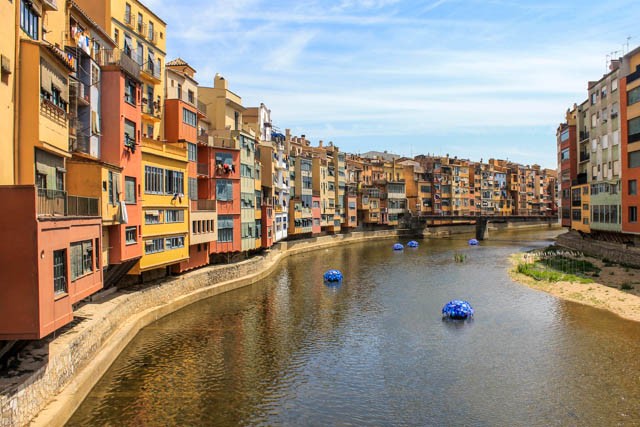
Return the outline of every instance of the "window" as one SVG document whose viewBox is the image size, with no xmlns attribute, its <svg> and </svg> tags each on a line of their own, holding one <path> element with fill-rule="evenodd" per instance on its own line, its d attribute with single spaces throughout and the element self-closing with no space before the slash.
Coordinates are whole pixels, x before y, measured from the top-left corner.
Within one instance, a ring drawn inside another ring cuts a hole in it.
<svg viewBox="0 0 640 427">
<path fill-rule="evenodd" d="M 196 103 L 195 102 L 195 95 L 193 91 L 189 90 L 188 91 L 188 102 L 192 104 Z"/>
<path fill-rule="evenodd" d="M 162 252 L 164 251 L 164 240 L 163 238 L 160 238 L 156 239 L 151 239 L 146 241 L 145 244 L 145 254 L 150 254 Z"/>
<path fill-rule="evenodd" d="M 165 194 L 184 194 L 184 173 L 167 169 L 165 172 Z"/>
<path fill-rule="evenodd" d="M 638 117 L 628 121 L 628 142 L 630 143 L 640 141 L 640 117 Z"/>
<path fill-rule="evenodd" d="M 67 293 L 67 267 L 66 250 L 58 250 L 53 252 L 53 273 L 54 291 L 54 295 L 59 295 Z"/>
<path fill-rule="evenodd" d="M 143 30 L 143 26 L 144 24 L 143 15 L 140 13 L 138 13 L 138 22 L 137 24 L 138 28 L 138 32 L 140 32 L 140 34 Z"/>
<path fill-rule="evenodd" d="M 592 128 L 596 127 L 597 123 L 597 118 L 596 114 L 592 114 L 591 117 L 591 126 Z"/>
<path fill-rule="evenodd" d="M 113 176 L 113 172 L 109 170 L 108 175 L 108 193 L 109 203 L 113 204 L 114 186 Z"/>
<path fill-rule="evenodd" d="M 26 0 L 21 0 L 20 25 L 23 31 L 31 38 L 38 41 L 39 33 L 39 17 L 36 12 L 32 7 L 31 2 Z"/>
<path fill-rule="evenodd" d="M 165 211 L 165 223 L 183 223 L 184 221 L 184 210 L 168 209 L 166 210 Z"/>
<path fill-rule="evenodd" d="M 77 279 L 93 272 L 93 241 L 89 240 L 89 241 L 78 242 L 70 244 L 71 264 L 71 281 L 77 280 Z"/>
<path fill-rule="evenodd" d="M 238 130 L 239 128 L 239 114 L 238 112 L 234 112 L 234 130 Z"/>
<path fill-rule="evenodd" d="M 195 128 L 197 125 L 197 114 L 183 107 L 183 122 L 186 124 Z"/>
<path fill-rule="evenodd" d="M 114 31 L 114 40 L 117 46 L 118 44 L 119 46 L 119 31 L 120 30 L 116 29 Z"/>
<path fill-rule="evenodd" d="M 567 149 L 562 150 L 560 154 L 560 160 L 563 161 L 568 160 L 569 158 L 570 152 L 569 148 L 565 148 Z M 444 189 L 443 192 L 445 192 Z"/>
<path fill-rule="evenodd" d="M 315 200 L 317 201 L 313 201 L 313 208 L 318 208 L 320 207 L 319 202 L 320 201 Z"/>
<path fill-rule="evenodd" d="M 130 24 L 132 23 L 131 6 L 129 3 L 126 3 L 125 6 L 125 22 L 126 24 Z"/>
<path fill-rule="evenodd" d="M 125 232 L 126 244 L 128 245 L 135 244 L 137 241 L 137 227 L 133 226 L 134 227 L 126 227 Z"/>
<path fill-rule="evenodd" d="M 125 102 L 135 106 L 136 104 L 136 90 L 137 86 L 135 82 L 129 79 L 125 79 L 125 93 L 124 98 Z"/>
<path fill-rule="evenodd" d="M 638 102 L 640 102 L 640 87 L 638 87 L 633 89 L 628 92 L 628 104 L 629 106 L 634 104 Z"/>
<path fill-rule="evenodd" d="M 233 201 L 233 185 L 231 180 L 223 179 L 216 179 L 216 199 L 219 201 Z"/>
<path fill-rule="evenodd" d="M 149 31 L 149 35 L 148 35 L 150 40 L 154 40 L 154 25 L 152 21 L 149 21 L 148 26 Z"/>
<path fill-rule="evenodd" d="M 420 187 L 420 191 L 423 193 L 431 193 L 431 186 L 427 185 L 423 185 Z"/>
<path fill-rule="evenodd" d="M 261 237 L 262 236 L 261 221 L 262 220 L 255 220 L 255 236 L 257 239 Z"/>
<path fill-rule="evenodd" d="M 254 169 L 253 167 L 249 165 L 245 165 L 241 164 L 241 176 L 254 179 Z"/>
<path fill-rule="evenodd" d="M 634 223 L 636 223 L 638 219 L 637 207 L 635 206 L 630 206 L 629 209 L 629 222 Z"/>
<path fill-rule="evenodd" d="M 216 166 L 220 166 L 225 165 L 232 166 L 233 164 L 233 158 L 232 154 L 228 153 L 216 153 Z"/>
<path fill-rule="evenodd" d="M 241 208 L 254 208 L 254 193 L 242 193 L 241 196 Z"/>
<path fill-rule="evenodd" d="M 640 167 L 640 151 L 633 151 L 635 152 L 631 152 L 628 154 L 629 162 L 629 168 L 633 168 Z"/>
<path fill-rule="evenodd" d="M 152 139 L 153 139 L 154 135 L 154 126 L 151 124 L 147 124 L 147 135 L 146 133 L 147 138 Z"/>
<path fill-rule="evenodd" d="M 350 210 L 351 209 L 355 209 L 356 207 L 356 203 L 354 202 L 349 202 L 348 206 Z"/>
<path fill-rule="evenodd" d="M 223 243 L 233 242 L 233 217 L 229 215 L 222 215 L 218 217 L 218 242 Z"/>
<path fill-rule="evenodd" d="M 561 142 L 567 141 L 569 138 L 569 129 L 567 129 L 561 132 L 560 138 Z"/>
<path fill-rule="evenodd" d="M 618 88 L 618 81 L 617 79 L 613 79 L 611 83 L 611 91 L 613 92 L 617 90 Z"/>
<path fill-rule="evenodd" d="M 637 180 L 629 180 L 628 186 L 629 184 L 628 194 L 631 195 L 636 195 L 637 193 Z"/>
<path fill-rule="evenodd" d="M 125 202 L 128 204 L 136 204 L 136 179 L 133 177 L 125 177 Z"/>
<path fill-rule="evenodd" d="M 188 193 L 190 201 L 191 200 L 198 200 L 198 190 L 197 179 L 195 178 L 188 178 L 188 186 L 189 186 L 188 190 L 189 194 Z"/>
<path fill-rule="evenodd" d="M 184 248 L 184 244 L 185 239 L 184 236 L 180 236 L 176 237 L 172 237 L 166 238 L 166 250 L 170 250 L 175 249 Z"/>
<path fill-rule="evenodd" d="M 262 195 L 260 191 L 256 189 L 255 194 L 255 203 L 258 208 L 262 206 Z"/>
<path fill-rule="evenodd" d="M 148 210 L 146 211 L 145 212 L 145 224 L 150 225 L 156 224 L 160 224 L 162 222 L 160 216 L 162 211 L 158 210 Z"/>
<path fill-rule="evenodd" d="M 145 193 L 152 194 L 163 194 L 163 169 L 155 167 L 149 166 L 145 166 Z"/>
<path fill-rule="evenodd" d="M 597 103 L 597 92 L 593 92 L 591 95 L 591 104 L 594 105 Z"/>
<path fill-rule="evenodd" d="M 187 142 L 188 154 L 188 160 L 192 162 L 196 162 L 198 161 L 197 150 L 197 145 L 192 143 Z"/>
<path fill-rule="evenodd" d="M 320 227 L 320 219 L 318 218 L 314 218 L 313 221 L 314 226 L 318 227 L 319 225 Z"/>
</svg>

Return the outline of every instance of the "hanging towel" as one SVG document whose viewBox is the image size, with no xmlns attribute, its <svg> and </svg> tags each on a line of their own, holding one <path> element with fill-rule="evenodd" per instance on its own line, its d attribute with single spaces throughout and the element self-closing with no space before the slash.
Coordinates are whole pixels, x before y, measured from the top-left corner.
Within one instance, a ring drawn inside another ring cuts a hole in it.
<svg viewBox="0 0 640 427">
<path fill-rule="evenodd" d="M 120 200 L 121 214 L 121 223 L 124 224 L 128 224 L 128 215 L 125 202 L 123 199 L 121 202 Z"/>
</svg>

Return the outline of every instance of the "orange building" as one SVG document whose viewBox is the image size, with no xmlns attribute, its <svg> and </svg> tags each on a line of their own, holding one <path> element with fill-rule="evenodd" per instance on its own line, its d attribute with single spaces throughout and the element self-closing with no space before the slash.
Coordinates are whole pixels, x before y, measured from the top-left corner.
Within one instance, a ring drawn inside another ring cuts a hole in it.
<svg viewBox="0 0 640 427">
<path fill-rule="evenodd" d="M 621 142 L 622 178 L 622 231 L 628 233 L 640 233 L 640 222 L 638 222 L 638 211 L 640 207 L 640 199 L 638 191 L 638 184 L 640 180 L 640 48 L 636 48 L 625 56 L 622 63 L 622 77 L 620 81 Z"/>
</svg>

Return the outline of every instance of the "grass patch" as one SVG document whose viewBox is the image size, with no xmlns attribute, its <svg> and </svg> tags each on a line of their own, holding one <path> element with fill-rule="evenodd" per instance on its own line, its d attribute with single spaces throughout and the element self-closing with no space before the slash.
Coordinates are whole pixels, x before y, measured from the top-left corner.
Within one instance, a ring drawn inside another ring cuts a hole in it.
<svg viewBox="0 0 640 427">
<path fill-rule="evenodd" d="M 522 263 L 517 266 L 516 271 L 520 274 L 522 274 L 532 278 L 537 281 L 558 282 L 560 281 L 577 282 L 584 284 L 594 283 L 593 279 L 584 278 L 571 274 L 567 275 L 557 271 L 549 271 L 541 270 L 534 264 L 528 264 Z"/>
<path fill-rule="evenodd" d="M 544 258 L 539 261 L 542 264 L 548 267 L 561 272 L 570 274 L 581 273 L 587 273 L 592 272 L 597 273 L 601 272 L 601 268 L 586 260 L 579 260 L 558 255 L 548 258 Z"/>
</svg>

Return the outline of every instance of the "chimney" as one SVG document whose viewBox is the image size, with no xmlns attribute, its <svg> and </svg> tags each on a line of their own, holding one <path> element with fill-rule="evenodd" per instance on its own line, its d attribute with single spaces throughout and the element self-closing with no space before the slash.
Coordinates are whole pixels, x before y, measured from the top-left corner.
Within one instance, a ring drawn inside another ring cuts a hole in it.
<svg viewBox="0 0 640 427">
<path fill-rule="evenodd" d="M 318 147 L 322 148 L 323 146 L 323 141 L 321 140 L 319 140 L 318 145 Z"/>
<path fill-rule="evenodd" d="M 300 140 L 301 138 L 302 143 L 305 143 L 306 141 L 306 135 L 302 134 Z"/>
<path fill-rule="evenodd" d="M 285 136 L 287 140 L 289 140 L 291 135 L 290 134 L 290 129 L 286 128 L 288 129 L 285 129 Z"/>
<path fill-rule="evenodd" d="M 228 89 L 228 82 L 218 73 L 216 73 L 214 80 L 214 88 L 224 89 Z"/>
<path fill-rule="evenodd" d="M 620 68 L 620 61 L 619 59 L 617 60 L 611 60 L 610 67 L 609 66 L 610 71 L 613 71 L 619 68 Z"/>
<path fill-rule="evenodd" d="M 329 146 L 333 147 L 333 142 L 331 141 L 329 141 Z"/>
</svg>

